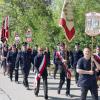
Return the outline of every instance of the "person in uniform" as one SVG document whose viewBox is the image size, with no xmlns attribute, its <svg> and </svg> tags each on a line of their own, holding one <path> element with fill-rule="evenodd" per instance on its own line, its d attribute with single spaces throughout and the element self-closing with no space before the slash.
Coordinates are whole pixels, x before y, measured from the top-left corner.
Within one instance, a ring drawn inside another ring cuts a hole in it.
<svg viewBox="0 0 100 100">
<path fill-rule="evenodd" d="M 46 57 L 47 59 L 47 63 L 48 71 L 49 77 L 51 75 L 51 71 L 50 62 L 50 52 L 48 47 L 46 47 L 45 52 Z"/>
<path fill-rule="evenodd" d="M 43 54 L 43 48 L 40 47 L 38 47 L 38 53 L 37 56 L 36 55 L 34 60 L 34 68 L 35 68 L 36 75 L 41 75 L 42 78 L 43 79 L 43 87 L 44 87 L 44 98 L 47 100 L 48 99 L 48 83 L 47 83 L 47 76 L 48 76 L 48 73 L 47 73 L 47 59 L 45 54 Z M 39 92 L 39 87 L 40 87 L 40 78 L 37 80 L 36 87 L 34 92 L 37 97 Z M 45 60 L 43 60 L 45 56 Z M 42 65 L 42 64 L 44 64 Z M 46 62 L 46 63 L 45 62 Z M 44 65 L 44 66 L 43 66 Z M 41 72 L 42 71 L 42 72 Z M 37 79 L 37 78 L 36 78 Z"/>
<path fill-rule="evenodd" d="M 58 51 L 54 48 L 53 54 L 53 58 L 54 70 L 54 76 L 53 74 L 54 79 L 56 79 L 56 75 L 58 70 L 58 64 L 56 62 L 56 51 Z"/>
<path fill-rule="evenodd" d="M 93 100 L 99 100 L 98 97 L 98 91 L 97 87 L 98 89 L 97 85 L 96 74 L 95 76 L 96 72 L 95 70 L 97 67 L 100 71 L 100 65 L 95 61 L 93 57 L 91 57 L 91 49 L 89 47 L 85 47 L 83 51 L 84 56 L 81 58 L 79 60 L 77 64 L 77 71 L 79 74 L 79 78 L 78 83 L 81 88 L 81 96 L 80 100 L 86 100 L 86 95 L 87 97 L 88 90 L 90 90 L 92 97 Z"/>
<path fill-rule="evenodd" d="M 37 44 L 32 50 L 32 57 L 33 69 L 33 73 L 34 71 L 34 59 L 38 52 L 37 49 Z"/>
<path fill-rule="evenodd" d="M 96 46 L 96 54 L 95 52 L 94 56 L 99 58 L 100 59 L 100 46 Z M 97 81 L 100 80 L 100 70 L 97 69 Z M 100 64 L 100 60 L 98 60 L 97 60 L 99 64 Z"/>
<path fill-rule="evenodd" d="M 83 55 L 83 53 L 80 49 L 80 45 L 81 44 L 77 43 L 75 45 L 75 50 L 73 52 L 73 61 L 72 59 L 73 63 L 73 65 L 72 63 L 73 67 L 75 76 L 75 79 L 76 85 L 78 80 L 79 75 L 76 70 L 76 66 L 78 61 Z"/>
<path fill-rule="evenodd" d="M 69 53 L 67 49 L 66 47 L 65 49 L 65 45 L 66 44 L 62 43 L 60 45 L 60 52 L 59 52 L 61 57 L 62 57 L 63 61 L 62 62 L 60 58 L 59 60 L 60 56 L 59 58 L 56 54 L 56 61 L 59 67 L 60 73 L 60 80 L 58 90 L 58 94 L 60 94 L 60 92 L 65 81 L 65 77 L 66 79 L 66 96 L 67 96 L 71 97 L 70 92 L 70 85 L 71 79 L 67 76 L 68 72 L 69 71 L 66 71 L 66 69 L 68 70 L 68 68 L 69 70 L 71 66 L 70 65 L 69 57 Z M 65 67 L 67 68 L 65 69 L 64 67 L 64 64 L 62 63 L 65 63 Z"/>
<path fill-rule="evenodd" d="M 2 62 L 4 77 L 5 75 L 5 74 L 7 71 L 7 59 L 8 47 L 6 46 L 5 45 L 2 49 Z"/>
<path fill-rule="evenodd" d="M 29 89 L 28 77 L 31 67 L 32 59 L 32 55 L 30 50 L 28 50 L 27 43 L 28 42 L 23 42 L 22 45 L 22 50 L 19 52 L 18 52 L 16 60 L 15 69 L 16 69 L 15 80 L 18 81 L 18 75 L 19 63 L 20 65 L 22 70 L 23 78 L 23 84 L 26 88 L 28 91 Z"/>
<path fill-rule="evenodd" d="M 15 69 L 15 65 L 17 54 L 18 52 L 15 44 L 11 46 L 11 50 L 8 52 L 7 57 L 7 64 L 9 68 L 10 81 L 11 80 L 12 81 L 13 76 L 13 72 Z"/>
<path fill-rule="evenodd" d="M 56 58 L 56 52 L 59 51 L 60 47 L 60 43 L 58 43 L 56 47 L 55 49 L 54 47 L 53 56 L 54 70 L 54 77 L 53 75 L 54 79 L 56 79 L 56 75 L 59 68 L 58 65 L 59 64 L 55 61 L 57 61 Z"/>
</svg>

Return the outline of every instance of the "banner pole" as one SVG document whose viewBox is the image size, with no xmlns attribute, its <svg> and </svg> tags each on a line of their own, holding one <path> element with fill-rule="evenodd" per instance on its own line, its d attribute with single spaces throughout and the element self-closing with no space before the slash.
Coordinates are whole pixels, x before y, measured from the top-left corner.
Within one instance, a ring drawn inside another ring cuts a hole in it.
<svg viewBox="0 0 100 100">
<path fill-rule="evenodd" d="M 91 70 L 93 70 L 93 63 L 92 58 L 93 50 L 93 46 L 94 42 L 93 44 L 94 40 L 93 42 L 94 38 L 92 35 L 92 41 L 91 52 Z"/>
</svg>

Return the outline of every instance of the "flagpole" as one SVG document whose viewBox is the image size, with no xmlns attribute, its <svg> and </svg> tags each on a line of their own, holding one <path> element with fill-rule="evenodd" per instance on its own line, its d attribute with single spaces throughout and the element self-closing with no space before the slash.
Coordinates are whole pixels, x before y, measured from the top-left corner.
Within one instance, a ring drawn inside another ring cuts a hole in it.
<svg viewBox="0 0 100 100">
<path fill-rule="evenodd" d="M 93 49 L 94 41 L 94 37 L 92 35 L 91 39 L 92 41 L 91 52 L 91 70 L 93 70 L 93 63 L 92 59 Z"/>
</svg>

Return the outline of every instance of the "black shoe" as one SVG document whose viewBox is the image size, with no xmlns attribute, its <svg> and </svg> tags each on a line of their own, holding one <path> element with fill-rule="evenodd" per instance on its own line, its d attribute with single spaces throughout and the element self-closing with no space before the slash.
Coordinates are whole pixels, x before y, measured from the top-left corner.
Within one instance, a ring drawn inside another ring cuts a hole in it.
<svg viewBox="0 0 100 100">
<path fill-rule="evenodd" d="M 60 94 L 60 90 L 58 90 L 58 94 Z"/>
<path fill-rule="evenodd" d="M 23 84 L 26 88 L 27 87 L 25 82 L 23 80 Z"/>
<path fill-rule="evenodd" d="M 37 98 L 38 94 L 36 91 L 36 90 L 35 88 L 34 93 Z"/>
<path fill-rule="evenodd" d="M 45 100 L 48 100 L 48 96 L 45 96 Z"/>
<path fill-rule="evenodd" d="M 12 78 L 10 78 L 11 83 L 12 82 Z"/>
<path fill-rule="evenodd" d="M 19 82 L 17 81 L 14 82 L 17 84 L 19 84 Z"/>
<path fill-rule="evenodd" d="M 35 96 L 38 97 L 38 93 L 35 93 Z"/>
<path fill-rule="evenodd" d="M 72 96 L 71 95 L 66 93 L 66 96 L 71 98 Z"/>
<path fill-rule="evenodd" d="M 29 87 L 26 87 L 27 90 L 29 90 Z"/>
</svg>

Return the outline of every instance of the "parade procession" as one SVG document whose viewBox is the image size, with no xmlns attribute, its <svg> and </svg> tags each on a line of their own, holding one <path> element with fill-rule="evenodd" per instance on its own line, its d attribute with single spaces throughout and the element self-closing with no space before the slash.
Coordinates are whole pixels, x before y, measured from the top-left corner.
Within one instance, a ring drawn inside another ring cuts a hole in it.
<svg viewBox="0 0 100 100">
<path fill-rule="evenodd" d="M 100 1 L 98 0 L 40 0 L 0 0 L 0 100 L 100 100 L 100 12 Z"/>
</svg>

